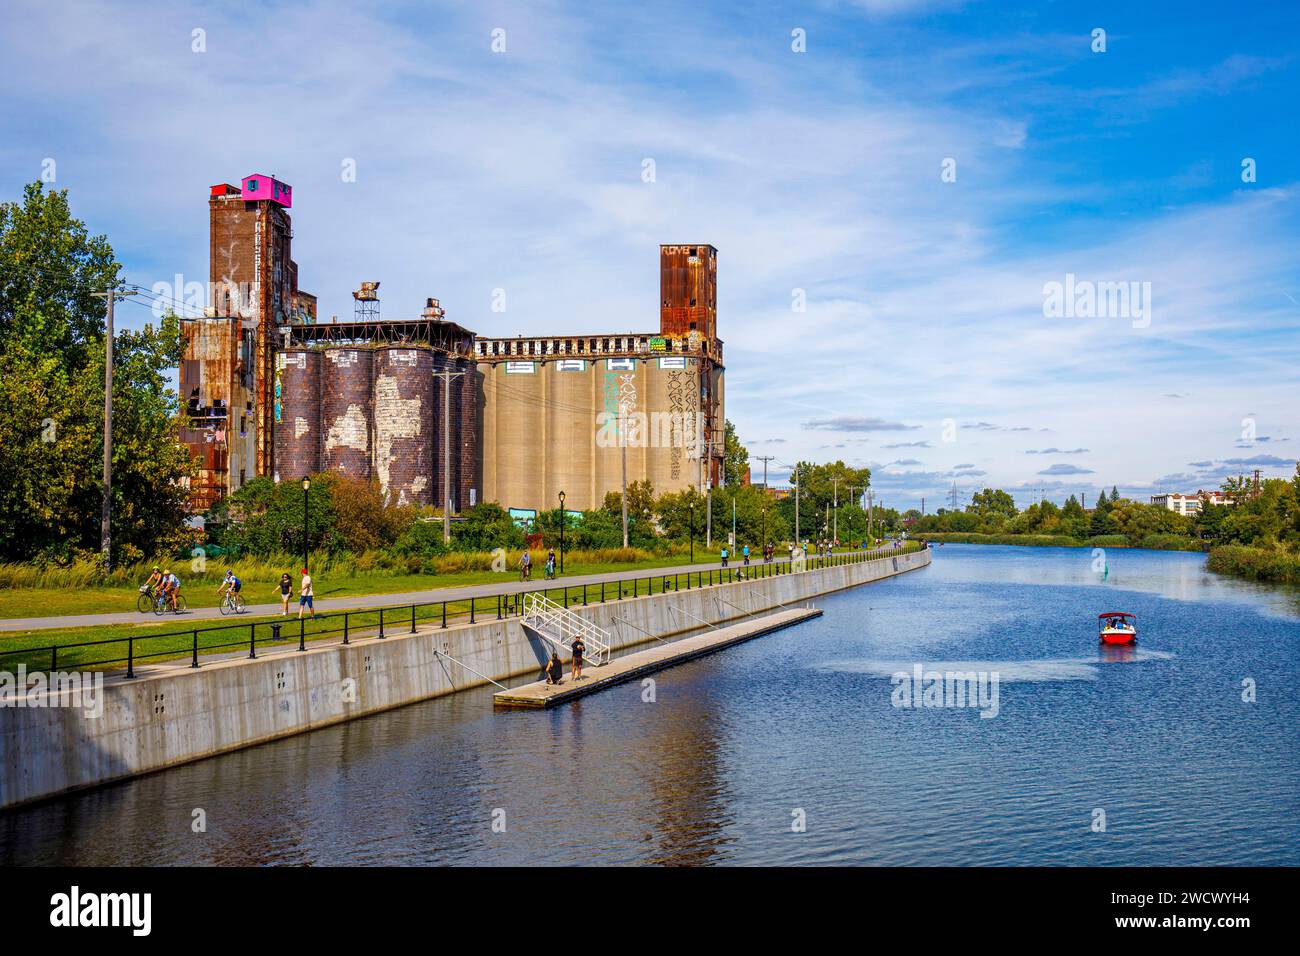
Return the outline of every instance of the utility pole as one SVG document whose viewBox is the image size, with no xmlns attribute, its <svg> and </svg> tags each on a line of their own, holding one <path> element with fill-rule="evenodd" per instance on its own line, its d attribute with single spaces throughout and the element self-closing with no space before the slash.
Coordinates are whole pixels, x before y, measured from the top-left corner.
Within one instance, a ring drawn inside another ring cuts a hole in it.
<svg viewBox="0 0 1300 956">
<path fill-rule="evenodd" d="M 841 478 L 837 477 L 832 477 L 833 489 L 834 511 L 834 527 L 832 533 L 832 541 L 837 543 L 838 539 L 838 484 Z"/>
<path fill-rule="evenodd" d="M 757 460 L 763 461 L 763 486 L 765 493 L 768 487 L 767 462 L 774 460 L 775 456 L 755 456 Z"/>
<path fill-rule="evenodd" d="M 626 403 L 619 403 L 619 430 L 621 451 L 622 513 L 622 545 L 625 550 L 629 545 L 628 526 L 627 477 L 627 438 L 625 426 L 626 422 Z"/>
<path fill-rule="evenodd" d="M 444 542 L 449 544 L 451 536 L 451 487 L 450 472 L 451 450 L 450 405 L 450 390 L 451 380 L 465 374 L 465 372 L 440 371 L 434 373 L 435 377 L 442 378 L 444 395 L 443 436 L 444 453 L 443 458 L 443 506 L 444 516 L 443 520 Z"/>
<path fill-rule="evenodd" d="M 921 515 L 924 516 L 926 507 L 925 502 L 925 498 L 923 495 L 921 498 Z"/>
<path fill-rule="evenodd" d="M 134 290 L 124 290 L 110 288 L 104 292 L 94 292 L 93 296 L 106 298 L 105 367 L 104 436 L 101 518 L 101 550 L 106 570 L 111 564 L 111 506 L 112 456 L 112 406 L 114 351 L 114 297 L 136 294 Z"/>
<path fill-rule="evenodd" d="M 712 520 L 711 495 L 713 487 L 711 446 L 712 448 L 712 438 L 710 438 L 705 447 L 707 459 L 705 467 L 706 471 L 706 549 L 711 548 L 711 530 Z"/>
<path fill-rule="evenodd" d="M 795 495 L 796 499 L 795 510 L 795 541 L 797 549 L 802 547 L 800 533 L 799 513 L 800 509 L 800 486 L 798 481 L 797 468 L 797 464 L 792 471 L 792 477 L 795 488 Z"/>
<path fill-rule="evenodd" d="M 765 498 L 763 508 L 763 539 L 761 543 L 762 547 L 766 550 L 767 542 L 766 529 L 767 509 L 769 500 L 768 479 L 767 468 L 768 462 L 774 460 L 775 456 L 756 456 L 757 460 L 763 461 L 763 490 Z"/>
<path fill-rule="evenodd" d="M 873 528 L 873 514 L 874 492 L 869 489 L 866 493 L 868 517 L 868 533 L 869 545 L 874 546 L 875 542 Z"/>
</svg>

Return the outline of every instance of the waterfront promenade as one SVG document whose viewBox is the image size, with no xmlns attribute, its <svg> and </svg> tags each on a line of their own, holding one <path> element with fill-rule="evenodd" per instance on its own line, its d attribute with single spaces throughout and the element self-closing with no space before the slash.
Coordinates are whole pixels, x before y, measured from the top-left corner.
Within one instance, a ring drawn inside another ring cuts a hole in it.
<svg viewBox="0 0 1300 956">
<path fill-rule="evenodd" d="M 543 587 L 596 585 L 646 577 L 661 572 L 667 574 L 683 574 L 719 569 L 718 559 L 694 564 L 639 568 L 620 571 L 559 577 L 553 581 L 544 580 L 539 567 L 532 581 L 520 582 L 517 569 L 502 573 L 499 581 L 484 584 L 438 588 L 374 595 L 353 595 L 336 599 L 317 598 L 316 613 L 381 608 L 443 601 L 452 602 L 527 592 Z M 159 617 L 141 614 L 137 611 L 44 617 L 0 618 L 0 632 L 59 629 L 128 624 L 143 625 L 157 623 L 164 629 L 190 626 L 191 622 L 203 620 L 239 620 L 233 617 L 223 618 L 218 607 L 192 609 L 180 614 L 170 614 Z M 278 602 L 247 606 L 246 617 L 278 615 L 281 609 Z M 290 618 L 297 618 L 297 599 L 290 603 Z M 741 560 L 732 559 L 727 566 L 732 569 L 742 567 Z M 751 568 L 763 565 L 763 561 L 751 559 Z M 318 590 L 327 581 L 317 581 Z M 778 560 L 788 560 L 784 555 L 778 555 Z M 890 549 L 886 547 L 878 550 L 887 553 Z"/>
</svg>

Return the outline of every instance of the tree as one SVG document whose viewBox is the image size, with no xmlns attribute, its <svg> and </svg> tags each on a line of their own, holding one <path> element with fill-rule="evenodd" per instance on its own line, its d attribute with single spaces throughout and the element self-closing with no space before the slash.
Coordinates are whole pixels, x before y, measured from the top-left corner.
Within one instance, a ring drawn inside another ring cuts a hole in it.
<svg viewBox="0 0 1300 956">
<path fill-rule="evenodd" d="M 727 487 L 736 487 L 745 481 L 748 470 L 748 462 L 749 458 L 747 450 L 740 442 L 733 424 L 727 419 L 724 430 L 724 457 L 723 484 Z"/>
<path fill-rule="evenodd" d="M 467 551 L 491 551 L 498 547 L 508 549 L 521 548 L 525 542 L 525 533 L 505 509 L 495 502 L 482 502 L 463 513 L 462 519 L 452 523 L 452 539 L 457 549 Z M 441 524 L 437 529 L 441 537 Z"/>
<path fill-rule="evenodd" d="M 982 520 L 993 526 L 997 526 L 1014 517 L 1018 513 L 1013 496 L 1003 490 L 985 488 L 972 496 L 971 504 L 967 506 L 966 511 L 976 515 Z"/>
<path fill-rule="evenodd" d="M 105 332 L 103 300 L 93 294 L 117 286 L 120 267 L 105 236 L 90 236 L 84 224 L 72 216 L 66 191 L 46 191 L 36 182 L 26 187 L 22 203 L 0 203 L 0 557 L 12 560 L 69 560 L 98 552 L 102 487 Z M 173 553 L 196 538 L 185 525 L 185 480 L 195 473 L 188 452 L 177 443 L 179 403 L 167 380 L 181 357 L 180 320 L 170 314 L 141 331 L 115 335 L 112 534 L 118 557 L 129 562 L 145 555 Z"/>
</svg>

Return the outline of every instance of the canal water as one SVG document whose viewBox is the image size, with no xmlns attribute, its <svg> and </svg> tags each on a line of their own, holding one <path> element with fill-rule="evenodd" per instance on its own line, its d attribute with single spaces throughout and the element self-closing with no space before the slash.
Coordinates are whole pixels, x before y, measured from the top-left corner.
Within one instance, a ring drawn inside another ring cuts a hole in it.
<svg viewBox="0 0 1300 956">
<path fill-rule="evenodd" d="M 1300 864 L 1300 598 L 1295 591 L 1218 579 L 1195 554 L 1111 549 L 1101 572 L 1090 550 L 947 545 L 935 549 L 932 567 L 819 600 L 825 617 L 656 675 L 653 701 L 641 684 L 623 685 L 551 711 L 493 712 L 488 690 L 435 700 L 0 816 L 0 864 L 719 864 L 1138 865 Z M 981 706 L 897 706 L 918 663 L 925 671 L 989 673 Z M 1103 654 L 1096 642 L 1096 614 L 1112 609 L 1136 613 L 1140 632 L 1137 650 Z"/>
</svg>

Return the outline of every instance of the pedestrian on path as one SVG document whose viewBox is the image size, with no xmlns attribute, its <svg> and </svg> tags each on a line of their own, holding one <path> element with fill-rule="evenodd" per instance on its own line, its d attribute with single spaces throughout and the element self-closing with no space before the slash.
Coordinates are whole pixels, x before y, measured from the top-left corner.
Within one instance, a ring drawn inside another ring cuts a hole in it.
<svg viewBox="0 0 1300 956">
<path fill-rule="evenodd" d="M 282 616 L 288 616 L 289 602 L 293 591 L 291 576 L 286 572 L 282 574 L 279 584 L 282 606 Z"/>
<path fill-rule="evenodd" d="M 311 618 L 314 619 L 313 582 L 305 566 L 301 571 L 302 576 L 299 591 L 299 611 L 298 618 L 302 619 L 304 607 L 309 610 Z"/>
<path fill-rule="evenodd" d="M 726 568 L 728 564 L 729 553 L 727 548 L 723 547 L 721 550 L 721 567 Z"/>
</svg>

